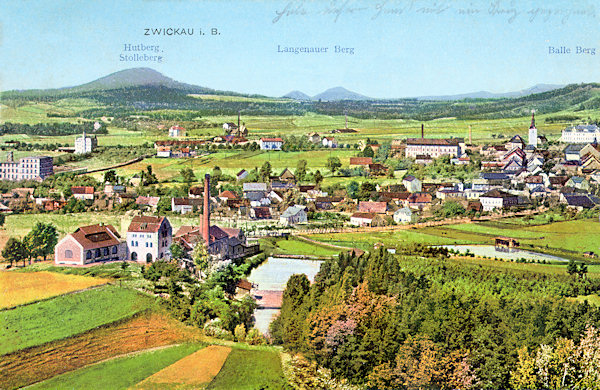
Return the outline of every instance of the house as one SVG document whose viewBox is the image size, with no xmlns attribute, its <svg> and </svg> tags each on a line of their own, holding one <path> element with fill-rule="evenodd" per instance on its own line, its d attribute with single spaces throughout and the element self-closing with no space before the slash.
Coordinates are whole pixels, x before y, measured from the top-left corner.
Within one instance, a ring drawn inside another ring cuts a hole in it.
<svg viewBox="0 0 600 390">
<path fill-rule="evenodd" d="M 223 130 L 229 131 L 230 132 L 239 128 L 235 123 L 231 122 L 227 122 L 222 125 Z"/>
<path fill-rule="evenodd" d="M 588 209 L 592 208 L 596 206 L 600 205 L 600 199 L 592 195 L 586 194 L 561 194 L 561 202 L 567 204 L 567 207 L 579 210 Z"/>
<path fill-rule="evenodd" d="M 252 207 L 250 210 L 250 218 L 255 219 L 271 219 L 271 215 L 269 207 Z"/>
<path fill-rule="evenodd" d="M 316 144 L 321 143 L 321 138 L 319 134 L 315 132 L 313 132 L 308 134 L 308 139 L 310 143 Z"/>
<path fill-rule="evenodd" d="M 96 135 L 87 137 L 84 130 L 82 136 L 75 139 L 74 150 L 74 154 L 83 154 L 90 153 L 97 147 L 98 143 Z M 101 127 L 97 121 L 94 126 L 95 130 L 99 129 Z"/>
<path fill-rule="evenodd" d="M 238 195 L 231 191 L 222 191 L 219 195 L 219 200 L 223 202 L 227 202 L 227 200 L 232 200 L 239 199 Z"/>
<path fill-rule="evenodd" d="M 581 162 L 581 166 L 582 172 L 589 172 L 594 171 L 600 169 L 600 157 L 597 156 L 590 153 L 583 156 Z"/>
<path fill-rule="evenodd" d="M 42 203 L 44 210 L 49 211 L 54 211 L 58 210 L 62 208 L 66 205 L 67 202 L 62 200 L 54 200 L 50 199 L 52 200 L 47 200 Z"/>
<path fill-rule="evenodd" d="M 255 192 L 259 191 L 262 192 L 266 192 L 267 190 L 267 184 L 265 183 L 244 183 L 243 186 L 243 191 L 244 193 L 249 192 Z"/>
<path fill-rule="evenodd" d="M 514 135 L 509 142 L 505 144 L 505 149 L 508 151 L 512 150 L 516 148 L 523 149 L 526 144 L 522 137 L 519 135 Z"/>
<path fill-rule="evenodd" d="M 334 137 L 323 137 L 322 141 L 322 145 L 325 147 L 332 148 L 337 148 L 337 142 Z"/>
<path fill-rule="evenodd" d="M 600 170 L 597 170 L 590 175 L 590 179 L 598 184 L 600 184 Z"/>
<path fill-rule="evenodd" d="M 365 167 L 373 163 L 372 158 L 370 157 L 350 157 L 349 165 L 352 166 L 361 166 Z"/>
<path fill-rule="evenodd" d="M 171 208 L 172 212 L 184 214 L 201 210 L 202 204 L 202 199 L 198 198 L 181 198 L 175 197 L 171 199 Z"/>
<path fill-rule="evenodd" d="M 135 199 L 135 203 L 139 206 L 141 206 L 140 209 L 148 209 L 154 211 L 158 210 L 157 209 L 158 204 L 160 200 L 160 197 L 144 196 L 139 196 Z"/>
<path fill-rule="evenodd" d="M 569 176 L 549 176 L 548 181 L 549 179 L 549 186 L 553 188 L 557 189 L 561 188 L 566 185 L 567 181 L 569 180 Z"/>
<path fill-rule="evenodd" d="M 334 208 L 334 205 L 339 204 L 342 200 L 343 202 L 343 197 L 331 196 L 320 196 L 315 199 L 315 205 L 316 209 L 321 210 L 329 210 Z"/>
<path fill-rule="evenodd" d="M 495 209 L 505 209 L 518 204 L 518 196 L 507 193 L 507 192 L 495 189 L 486 193 L 479 198 L 483 208 L 483 211 L 491 211 Z"/>
<path fill-rule="evenodd" d="M 272 191 L 268 194 L 268 198 L 272 201 L 281 202 L 283 202 L 284 197 L 284 193 L 282 191 L 278 190 L 270 190 Z"/>
<path fill-rule="evenodd" d="M 281 150 L 282 146 L 283 146 L 284 142 L 282 138 L 261 138 L 259 142 L 260 148 L 262 150 Z"/>
<path fill-rule="evenodd" d="M 280 218 L 280 224 L 284 226 L 292 226 L 296 224 L 301 223 L 307 222 L 307 214 L 304 206 L 298 205 L 288 207 L 281 215 Z"/>
<path fill-rule="evenodd" d="M 69 234 L 59 241 L 55 247 L 54 253 L 55 257 L 55 264 L 72 265 L 83 265 L 93 263 L 112 261 L 122 261 L 127 259 L 127 247 L 125 243 L 121 241 L 118 233 L 112 225 L 97 224 L 80 227 L 73 233 Z"/>
<path fill-rule="evenodd" d="M 458 157 L 454 157 L 449 161 L 454 165 L 466 165 L 470 164 L 471 160 L 471 158 L 465 153 L 462 154 L 462 155 L 457 158 Z"/>
<path fill-rule="evenodd" d="M 287 168 L 285 168 L 283 172 L 281 174 L 278 179 L 283 182 L 295 182 L 296 179 L 294 174 Z"/>
<path fill-rule="evenodd" d="M 565 161 L 575 161 L 579 162 L 581 160 L 581 156 L 580 152 L 585 148 L 586 144 L 570 144 L 565 147 L 564 151 L 564 155 Z"/>
<path fill-rule="evenodd" d="M 407 191 L 412 192 L 410 193 L 421 192 L 422 190 L 422 181 L 417 178 L 411 175 L 410 175 L 403 177 L 402 183 L 405 187 Z"/>
<path fill-rule="evenodd" d="M 73 186 L 75 187 L 71 187 L 71 192 L 74 198 L 81 200 L 94 200 L 94 187 L 88 186 Z"/>
<path fill-rule="evenodd" d="M 205 240 L 205 233 L 202 226 L 195 226 L 183 225 L 175 234 L 173 238 L 173 242 L 178 243 L 186 252 L 191 253 L 197 244 L 205 245 L 208 254 L 222 260 L 232 260 L 256 254 L 259 252 L 259 244 L 249 244 L 242 230 L 241 229 L 220 227 L 215 225 L 210 226 L 206 236 L 208 239 L 208 245 Z"/>
<path fill-rule="evenodd" d="M 413 193 L 409 196 L 408 200 L 408 204 L 410 208 L 417 209 L 421 210 L 427 207 L 431 204 L 433 198 L 431 194 L 424 192 L 416 192 L 418 193 Z"/>
<path fill-rule="evenodd" d="M 465 198 L 466 196 L 463 191 L 457 189 L 451 188 L 441 188 L 436 191 L 436 198 L 443 200 L 445 200 L 451 198 Z"/>
<path fill-rule="evenodd" d="M 467 212 L 472 211 L 477 212 L 481 212 L 483 209 L 483 207 L 480 201 L 476 200 L 474 201 L 469 201 L 466 210 Z"/>
<path fill-rule="evenodd" d="M 156 152 L 157 157 L 162 158 L 170 158 L 172 154 L 171 152 L 171 148 L 170 146 L 167 146 L 163 147 L 159 147 L 157 150 L 157 154 Z"/>
<path fill-rule="evenodd" d="M 104 189 L 104 193 L 109 196 L 113 196 L 113 195 L 126 192 L 126 187 L 123 185 L 115 185 L 106 183 Z"/>
<path fill-rule="evenodd" d="M 526 187 L 530 190 L 534 190 L 533 189 L 544 185 L 544 180 L 542 176 L 538 175 L 533 175 L 525 178 L 525 183 Z"/>
<path fill-rule="evenodd" d="M 565 186 L 581 190 L 589 191 L 590 187 L 590 185 L 588 181 L 584 178 L 579 176 L 573 176 L 566 182 Z"/>
<path fill-rule="evenodd" d="M 376 213 L 385 214 L 387 210 L 387 206 L 386 202 L 361 201 L 360 201 L 358 206 L 358 210 L 359 212 L 368 213 Z"/>
<path fill-rule="evenodd" d="M 169 137 L 173 138 L 177 138 L 185 136 L 185 130 L 184 128 L 179 126 L 180 125 L 173 125 L 169 130 Z"/>
<path fill-rule="evenodd" d="M 352 214 L 350 219 L 350 223 L 351 225 L 360 226 L 370 226 L 376 214 L 364 212 L 357 212 L 353 214 Z"/>
<path fill-rule="evenodd" d="M 403 207 L 405 208 L 398 209 L 393 215 L 393 220 L 397 223 L 409 223 L 414 222 L 414 215 L 411 209 L 407 207 Z"/>
<path fill-rule="evenodd" d="M 172 241 L 172 228 L 170 223 L 166 217 L 148 216 L 135 216 L 128 227 L 127 234 L 127 244 L 130 260 L 143 263 L 149 263 L 164 258 L 170 258 L 170 248 Z"/>
<path fill-rule="evenodd" d="M 248 172 L 244 169 L 243 169 L 237 173 L 236 176 L 236 180 L 239 181 L 243 180 L 248 177 Z"/>
</svg>

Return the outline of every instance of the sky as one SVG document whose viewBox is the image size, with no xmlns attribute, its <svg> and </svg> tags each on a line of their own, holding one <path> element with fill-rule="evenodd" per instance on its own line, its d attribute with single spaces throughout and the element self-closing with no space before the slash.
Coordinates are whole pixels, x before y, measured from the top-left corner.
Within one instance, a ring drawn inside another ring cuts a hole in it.
<svg viewBox="0 0 600 390">
<path fill-rule="evenodd" d="M 373 98 L 392 98 L 463 93 L 486 90 L 497 93 L 521 90 L 537 84 L 562 84 L 600 81 L 600 4 L 594 1 L 520 0 L 341 0 L 316 1 L 302 0 L 211 1 L 189 0 L 80 1 L 75 0 L 0 0 L 0 90 L 67 87 L 85 83 L 119 70 L 137 67 L 152 68 L 175 80 L 216 89 L 275 96 L 280 96 L 292 90 L 300 90 L 311 96 L 338 85 Z M 170 28 L 193 31 L 192 35 L 145 35 L 146 29 Z M 327 47 L 327 53 L 288 53 L 282 48 Z M 124 51 L 126 45 L 158 46 L 158 50 Z M 352 49 L 353 53 L 335 52 L 335 46 Z M 141 61 L 128 57 L 135 54 L 143 57 Z M 577 53 L 577 48 L 594 50 Z M 215 27 L 218 34 L 210 34 Z"/>
</svg>

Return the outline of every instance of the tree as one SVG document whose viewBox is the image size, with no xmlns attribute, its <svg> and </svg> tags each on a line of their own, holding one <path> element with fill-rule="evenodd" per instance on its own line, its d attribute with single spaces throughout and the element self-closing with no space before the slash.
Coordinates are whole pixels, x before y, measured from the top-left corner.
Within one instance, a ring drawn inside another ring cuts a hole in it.
<svg viewBox="0 0 600 390">
<path fill-rule="evenodd" d="M 235 327 L 234 331 L 234 335 L 237 341 L 240 342 L 244 342 L 246 337 L 246 329 L 244 324 L 239 324 Z"/>
<path fill-rule="evenodd" d="M 295 175 L 298 181 L 304 181 L 307 171 L 307 161 L 302 159 L 298 161 L 295 173 Z"/>
<path fill-rule="evenodd" d="M 25 266 L 25 260 L 28 256 L 28 252 L 23 242 L 17 238 L 11 237 L 7 242 L 2 252 L 2 256 L 9 262 L 12 268 L 13 261 L 15 263 L 23 259 L 23 266 Z"/>
<path fill-rule="evenodd" d="M 198 242 L 194 248 L 192 254 L 192 259 L 194 263 L 197 267 L 199 271 L 206 271 L 208 268 L 210 260 L 210 256 L 206 250 L 205 246 L 204 246 L 203 242 Z"/>
<path fill-rule="evenodd" d="M 350 198 L 355 199 L 359 196 L 359 183 L 355 181 L 351 181 L 347 186 L 346 189 L 347 193 Z"/>
<path fill-rule="evenodd" d="M 584 278 L 586 275 L 588 271 L 587 265 L 586 265 L 583 263 L 581 263 L 578 268 L 577 272 L 580 278 Z"/>
<path fill-rule="evenodd" d="M 184 168 L 180 170 L 180 174 L 182 178 L 185 183 L 190 184 L 195 181 L 196 181 L 196 177 L 192 169 L 190 168 Z"/>
<path fill-rule="evenodd" d="M 376 187 L 373 183 L 366 181 L 360 185 L 360 189 L 358 195 L 358 199 L 364 201 L 369 200 L 369 199 L 374 191 L 376 191 Z"/>
<path fill-rule="evenodd" d="M 571 259 L 568 264 L 567 267 L 567 272 L 569 275 L 573 275 L 577 273 L 578 273 L 578 267 L 576 262 L 572 259 Z"/>
<path fill-rule="evenodd" d="M 175 259 L 181 259 L 185 257 L 185 252 L 181 245 L 177 243 L 173 243 L 170 247 L 171 256 Z"/>
<path fill-rule="evenodd" d="M 317 170 L 314 175 L 314 179 L 317 186 L 321 186 L 320 185 L 323 180 L 323 177 L 319 170 Z"/>
<path fill-rule="evenodd" d="M 219 166 L 215 166 L 213 169 L 212 174 L 212 179 L 213 177 L 214 181 L 218 181 L 220 180 L 222 175 L 222 171 L 220 167 Z"/>
<path fill-rule="evenodd" d="M 340 159 L 337 157 L 329 157 L 327 161 L 326 167 L 333 173 L 335 173 L 336 170 L 342 166 Z"/>
<path fill-rule="evenodd" d="M 4 214 L 0 214 L 0 226 L 4 226 L 5 220 L 5 216 Z"/>
<path fill-rule="evenodd" d="M 272 168 L 270 163 L 267 160 L 262 166 L 260 169 L 259 175 L 262 181 L 268 181 L 270 177 L 272 172 Z"/>
<path fill-rule="evenodd" d="M 374 157 L 374 152 L 370 145 L 368 145 L 363 149 L 362 154 L 362 156 L 365 157 Z"/>
<path fill-rule="evenodd" d="M 55 247 L 58 242 L 58 234 L 55 226 L 51 224 L 47 224 L 38 222 L 27 235 L 24 240 L 28 247 L 31 255 L 36 257 L 43 256 L 45 262 L 47 260 L 47 256 L 53 253 Z"/>
<path fill-rule="evenodd" d="M 117 176 L 115 170 L 108 170 L 110 171 L 106 171 L 104 175 L 104 183 L 116 183 L 117 181 Z"/>
</svg>

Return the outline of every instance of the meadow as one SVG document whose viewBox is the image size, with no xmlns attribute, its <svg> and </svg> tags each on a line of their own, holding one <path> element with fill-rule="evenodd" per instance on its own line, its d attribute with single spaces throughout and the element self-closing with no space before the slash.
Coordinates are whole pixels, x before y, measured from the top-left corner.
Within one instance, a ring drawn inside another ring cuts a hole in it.
<svg viewBox="0 0 600 390">
<path fill-rule="evenodd" d="M 324 257 L 328 257 L 336 255 L 340 253 L 343 249 L 338 249 L 305 241 L 292 236 L 287 239 L 266 238 L 260 239 L 261 249 L 267 252 L 271 255 L 284 255 L 288 254 L 299 255 Z"/>
<path fill-rule="evenodd" d="M 3 327 L 3 331 L 0 335 L 0 355 L 72 336 L 102 325 L 124 319 L 154 306 L 155 299 L 133 290 L 112 286 L 105 286 L 74 294 L 62 295 L 55 298 L 9 310 L 0 311 L 0 321 Z"/>
<path fill-rule="evenodd" d="M 202 348 L 204 344 L 182 344 L 154 350 L 145 351 L 91 365 L 84 368 L 63 374 L 46 381 L 35 384 L 30 389 L 96 389 L 128 389 L 153 374 Z"/>
<path fill-rule="evenodd" d="M 107 283 L 110 279 L 95 278 L 77 275 L 68 275 L 42 271 L 43 272 L 0 272 L 0 309 L 16 306 L 79 290 Z"/>
<path fill-rule="evenodd" d="M 225 390 L 234 389 L 238 390 L 269 389 L 281 389 L 286 387 L 286 381 L 283 375 L 280 354 L 274 350 L 233 349 L 224 365 L 219 373 L 210 384 L 207 388 L 213 390 Z"/>
</svg>

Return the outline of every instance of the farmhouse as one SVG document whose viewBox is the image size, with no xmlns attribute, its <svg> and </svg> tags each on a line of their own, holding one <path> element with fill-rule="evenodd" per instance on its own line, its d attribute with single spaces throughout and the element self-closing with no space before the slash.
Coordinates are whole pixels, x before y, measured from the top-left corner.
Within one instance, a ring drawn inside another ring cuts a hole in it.
<svg viewBox="0 0 600 390">
<path fill-rule="evenodd" d="M 376 214 L 372 213 L 361 212 L 357 212 L 351 215 L 350 222 L 351 225 L 360 226 L 370 226 Z"/>
<path fill-rule="evenodd" d="M 179 198 L 175 197 L 171 199 L 171 203 L 172 211 L 178 213 L 184 214 L 192 212 L 199 210 L 202 204 L 202 200 L 198 198 Z"/>
<path fill-rule="evenodd" d="M 177 138 L 185 136 L 185 130 L 184 128 L 179 126 L 180 125 L 173 125 L 169 130 L 169 137 L 173 138 Z"/>
<path fill-rule="evenodd" d="M 283 146 L 284 142 L 282 138 L 261 138 L 259 142 L 260 148 L 262 150 L 281 150 L 282 146 Z"/>
<path fill-rule="evenodd" d="M 518 204 L 518 196 L 510 194 L 506 192 L 494 189 L 479 197 L 479 199 L 482 205 L 484 211 L 491 211 L 495 209 L 502 209 L 510 207 Z"/>
<path fill-rule="evenodd" d="M 385 214 L 387 210 L 387 206 L 386 202 L 359 201 L 358 210 L 359 212 L 368 213 L 376 213 Z"/>
<path fill-rule="evenodd" d="M 166 258 L 170 257 L 170 253 L 169 249 L 172 241 L 172 228 L 170 223 L 166 217 L 144 216 L 135 216 L 129 226 L 127 233 L 127 244 L 129 251 L 130 260 L 149 263 L 162 258 Z"/>
<path fill-rule="evenodd" d="M 93 200 L 94 198 L 94 187 L 88 186 L 74 186 L 76 187 L 71 187 L 71 192 L 74 198 L 81 200 Z"/>
<path fill-rule="evenodd" d="M 422 191 L 422 181 L 417 178 L 411 175 L 409 175 L 404 177 L 402 181 L 402 183 L 409 192 L 413 193 Z"/>
<path fill-rule="evenodd" d="M 414 215 L 410 208 L 406 207 L 405 207 L 398 210 L 393 214 L 393 218 L 396 223 L 410 223 L 414 221 Z"/>
<path fill-rule="evenodd" d="M 304 206 L 298 205 L 288 207 L 281 215 L 280 218 L 280 224 L 284 226 L 292 226 L 299 223 L 303 223 L 307 221 L 307 214 Z"/>
<path fill-rule="evenodd" d="M 127 259 L 127 247 L 125 243 L 120 240 L 120 236 L 112 225 L 96 224 L 87 226 L 80 227 L 73 233 L 69 234 L 59 241 L 55 248 L 55 264 L 82 265 L 99 262 L 114 261 L 121 261 Z"/>
</svg>

